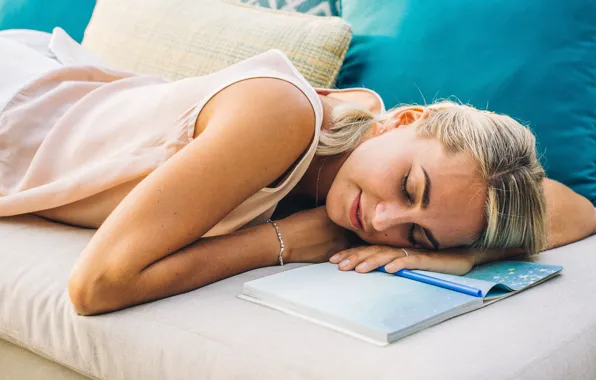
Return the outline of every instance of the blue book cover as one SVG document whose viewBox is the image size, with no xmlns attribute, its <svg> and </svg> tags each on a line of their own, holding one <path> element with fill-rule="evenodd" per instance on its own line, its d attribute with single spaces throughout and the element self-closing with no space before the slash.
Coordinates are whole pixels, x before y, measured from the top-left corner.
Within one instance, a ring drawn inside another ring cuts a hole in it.
<svg viewBox="0 0 596 380">
<path fill-rule="evenodd" d="M 339 271 L 336 264 L 326 263 L 309 265 L 262 278 L 245 283 L 240 298 L 291 314 L 378 345 L 386 345 L 406 336 L 451 318 L 479 308 L 550 279 L 563 269 L 559 266 L 513 261 L 502 261 L 483 265 L 475 268 L 464 277 L 423 271 L 411 271 L 417 273 L 481 290 L 480 296 L 474 296 L 427 283 L 377 271 L 364 274 L 353 271 Z"/>
</svg>

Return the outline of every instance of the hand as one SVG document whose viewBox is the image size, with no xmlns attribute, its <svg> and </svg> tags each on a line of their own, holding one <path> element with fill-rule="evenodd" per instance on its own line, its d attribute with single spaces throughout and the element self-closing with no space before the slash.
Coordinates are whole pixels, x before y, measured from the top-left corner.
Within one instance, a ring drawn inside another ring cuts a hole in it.
<svg viewBox="0 0 596 380">
<path fill-rule="evenodd" d="M 390 273 L 396 272 L 402 269 L 417 269 L 458 275 L 462 275 L 470 271 L 475 264 L 475 257 L 474 253 L 466 249 L 457 249 L 438 251 L 426 251 L 410 248 L 405 248 L 408 253 L 407 257 L 404 249 L 378 245 L 356 247 L 344 250 L 329 258 L 330 263 L 338 264 L 339 269 L 344 271 L 356 269 L 358 273 L 367 273 L 385 265 L 385 270 Z"/>
<path fill-rule="evenodd" d="M 354 242 L 357 237 L 354 233 L 339 226 L 332 222 L 328 216 L 325 206 L 321 206 L 316 208 L 298 212 L 278 221 L 279 228 L 284 240 L 285 246 L 288 253 L 284 261 L 291 262 L 301 262 L 320 263 L 328 261 L 330 257 L 336 253 L 354 246 Z"/>
</svg>

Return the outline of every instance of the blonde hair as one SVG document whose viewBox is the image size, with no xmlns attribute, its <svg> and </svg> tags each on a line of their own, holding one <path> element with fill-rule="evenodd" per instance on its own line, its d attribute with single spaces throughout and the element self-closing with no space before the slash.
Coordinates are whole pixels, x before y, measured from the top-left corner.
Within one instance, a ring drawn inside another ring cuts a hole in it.
<svg viewBox="0 0 596 380">
<path fill-rule="evenodd" d="M 466 152 L 473 157 L 487 186 L 487 196 L 484 209 L 486 221 L 485 228 L 470 247 L 481 249 L 494 248 L 524 248 L 528 253 L 533 254 L 545 249 L 547 244 L 546 227 L 546 207 L 542 184 L 545 173 L 537 158 L 535 146 L 536 140 L 531 131 L 510 117 L 450 101 L 442 101 L 427 106 L 429 113 L 428 117 L 414 122 L 419 136 L 427 138 L 437 138 L 448 153 Z M 377 117 L 368 110 L 349 103 L 344 103 L 335 108 L 332 116 L 333 124 L 329 130 L 322 130 L 317 150 L 317 155 L 334 155 L 355 149 L 373 124 L 386 122 L 394 113 L 410 106 L 401 106 L 388 111 Z"/>
</svg>

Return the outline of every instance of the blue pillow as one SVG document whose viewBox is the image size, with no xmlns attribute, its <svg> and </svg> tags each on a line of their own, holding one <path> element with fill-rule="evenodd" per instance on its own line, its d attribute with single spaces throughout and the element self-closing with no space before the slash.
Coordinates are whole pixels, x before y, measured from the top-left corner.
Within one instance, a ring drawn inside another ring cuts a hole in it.
<svg viewBox="0 0 596 380">
<path fill-rule="evenodd" d="M 90 20 L 95 4 L 95 0 L 0 0 L 0 30 L 11 29 L 30 29 L 48 32 L 52 31 L 54 27 L 61 27 L 76 40 L 81 42 L 83 38 L 84 32 Z"/>
<path fill-rule="evenodd" d="M 365 86 L 379 92 L 389 107 L 402 103 L 430 103 L 436 99 L 454 96 L 462 102 L 508 115 L 528 124 L 537 136 L 539 154 L 549 177 L 564 183 L 596 204 L 596 0 L 342 0 L 341 16 L 353 26 L 353 40 L 338 79 L 338 87 Z"/>
<path fill-rule="evenodd" d="M 338 4 L 339 0 L 291 0 L 293 1 L 285 0 L 234 0 L 247 4 L 293 12 L 307 13 L 320 16 L 335 16 L 339 15 Z"/>
</svg>

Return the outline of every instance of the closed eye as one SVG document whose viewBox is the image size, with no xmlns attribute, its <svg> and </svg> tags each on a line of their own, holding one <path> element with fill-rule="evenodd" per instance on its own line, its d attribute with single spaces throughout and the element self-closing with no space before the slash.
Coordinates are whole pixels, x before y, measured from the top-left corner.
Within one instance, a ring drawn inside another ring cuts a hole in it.
<svg viewBox="0 0 596 380">
<path fill-rule="evenodd" d="M 410 195 L 407 190 L 407 185 L 409 176 L 411 169 L 403 177 L 401 181 L 401 190 L 404 197 L 411 206 L 414 202 L 413 198 Z M 414 233 L 416 224 L 412 223 L 408 230 L 407 238 L 412 247 L 416 247 L 418 244 L 414 237 Z"/>
<path fill-rule="evenodd" d="M 412 223 L 408 231 L 408 240 L 412 247 L 416 247 L 418 244 L 415 239 L 414 236 L 414 232 L 416 225 L 417 224 Z"/>
<path fill-rule="evenodd" d="M 408 202 L 408 203 L 413 204 L 413 200 L 407 190 L 407 184 L 410 172 L 408 171 L 403 177 L 401 183 L 401 189 L 402 193 Z"/>
</svg>

